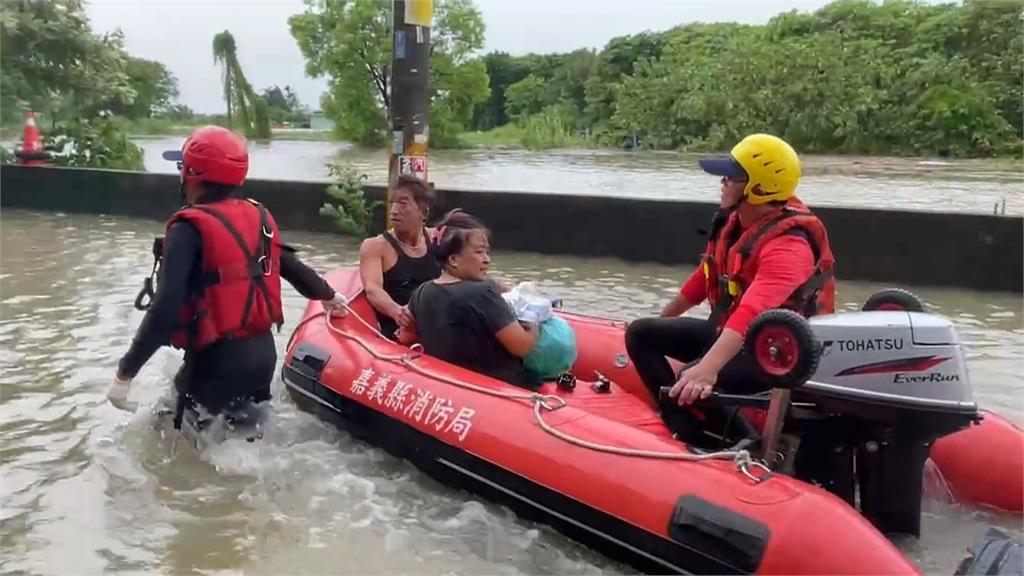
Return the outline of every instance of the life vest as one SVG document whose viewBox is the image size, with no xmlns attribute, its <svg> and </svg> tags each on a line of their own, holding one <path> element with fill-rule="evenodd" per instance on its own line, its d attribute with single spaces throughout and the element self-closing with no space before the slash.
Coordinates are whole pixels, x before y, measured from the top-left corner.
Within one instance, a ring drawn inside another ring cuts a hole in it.
<svg viewBox="0 0 1024 576">
<path fill-rule="evenodd" d="M 171 336 L 171 346 L 192 350 L 200 350 L 219 340 L 227 338 L 241 339 L 264 333 L 276 324 L 279 330 L 283 320 L 279 266 L 281 250 L 276 223 L 268 211 L 255 200 L 234 198 L 212 203 L 189 206 L 178 211 L 167 221 L 166 230 L 179 221 L 187 221 L 199 231 L 202 243 L 202 274 L 179 314 L 180 326 Z"/>
<path fill-rule="evenodd" d="M 767 215 L 744 230 L 740 226 L 738 212 L 717 215 L 701 264 L 706 281 L 706 293 L 712 311 L 710 319 L 720 330 L 740 302 L 743 293 L 753 281 L 758 269 L 760 252 L 768 242 L 782 235 L 801 235 L 808 241 L 815 259 L 814 271 L 810 278 L 793 292 L 781 306 L 795 311 L 807 317 L 834 312 L 835 305 L 834 259 L 824 225 L 801 201 L 794 197 L 782 208 Z"/>
</svg>

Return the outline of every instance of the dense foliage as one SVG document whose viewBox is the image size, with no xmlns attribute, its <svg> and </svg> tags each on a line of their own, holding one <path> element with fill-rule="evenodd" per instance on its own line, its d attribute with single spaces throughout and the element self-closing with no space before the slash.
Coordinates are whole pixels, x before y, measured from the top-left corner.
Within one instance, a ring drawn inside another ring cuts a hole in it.
<svg viewBox="0 0 1024 576">
<path fill-rule="evenodd" d="M 79 0 L 57 0 L 35 1 L 6 1 L 0 15 L 0 86 L 0 107 L 5 123 L 18 121 L 25 110 L 30 109 L 57 120 L 94 116 L 104 110 L 131 118 L 149 117 L 166 109 L 178 95 L 177 80 L 161 63 L 133 57 L 125 53 L 121 33 L 98 35 L 92 32 Z"/>
<path fill-rule="evenodd" d="M 724 149 L 752 131 L 769 131 L 785 137 L 803 152 L 984 156 L 1020 150 L 1024 116 L 1022 87 L 1024 59 L 1021 1 L 968 0 L 961 5 L 889 0 L 879 4 L 865 0 L 839 0 L 813 13 L 790 12 L 776 16 L 765 27 L 730 24 L 687 24 L 659 34 L 645 33 L 614 39 L 597 55 L 582 49 L 568 54 L 514 57 L 496 52 L 483 57 L 491 80 L 491 99 L 476 108 L 471 125 L 480 131 L 551 112 L 558 105 L 561 118 L 605 145 L 677 149 Z"/>
<path fill-rule="evenodd" d="M 306 73 L 314 77 L 326 76 L 329 80 L 329 92 L 323 96 L 321 103 L 324 113 L 333 120 L 340 136 L 364 145 L 380 145 L 386 141 L 389 123 L 390 66 L 392 55 L 391 24 L 391 3 L 377 0 L 340 0 L 329 2 L 306 0 L 306 11 L 289 19 L 291 31 L 307 61 Z M 475 105 L 488 97 L 488 79 L 484 63 L 471 55 L 483 46 L 484 27 L 481 15 L 470 0 L 436 0 L 434 4 L 434 23 L 431 30 L 430 141 L 435 146 L 453 145 L 471 119 Z"/>
<path fill-rule="evenodd" d="M 767 130 L 787 138 L 802 152 L 979 156 L 1021 153 L 1024 120 L 1024 0 L 966 0 L 961 3 L 937 4 L 906 0 L 838 0 L 817 11 L 781 13 L 765 25 L 687 24 L 659 33 L 645 32 L 613 39 L 599 51 L 583 49 L 563 54 L 513 56 L 498 52 L 477 56 L 484 43 L 484 21 L 471 0 L 435 0 L 431 61 L 430 132 L 432 147 L 459 146 L 470 140 L 486 145 L 514 144 L 532 148 L 589 145 L 695 150 L 725 149 L 748 133 Z M 233 38 L 226 32 L 214 38 L 214 60 L 222 66 L 227 117 L 202 119 L 177 102 L 177 80 L 162 64 L 126 54 L 121 33 L 93 34 L 80 0 L 6 0 L 0 17 L 0 119 L 5 130 L 21 125 L 25 110 L 35 110 L 43 128 L 118 146 L 120 130 L 152 134 L 208 121 L 236 126 L 252 138 L 270 137 L 269 122 L 303 124 L 309 115 L 289 87 L 272 86 L 257 95 L 241 72 Z M 391 49 L 391 3 L 377 0 L 306 0 L 306 9 L 289 20 L 291 31 L 306 59 L 308 74 L 330 79 L 321 103 L 342 138 L 375 147 L 387 142 Z M 126 147 L 125 157 L 109 161 L 114 165 L 133 165 L 133 153 Z M 104 160 L 109 153 L 89 154 Z M 79 121 L 96 124 L 87 130 Z"/>
<path fill-rule="evenodd" d="M 105 116 L 111 110 L 136 117 L 147 117 L 167 105 L 177 92 L 176 81 L 161 64 L 128 56 L 123 47 L 121 34 L 94 35 L 79 0 L 13 0 L 5 2 L 0 17 L 0 108 L 4 124 L 21 124 L 26 110 L 40 112 L 48 121 L 50 144 L 58 146 L 67 154 L 57 160 L 68 165 L 141 169 L 141 151 L 127 140 Z"/>
<path fill-rule="evenodd" d="M 45 140 L 46 149 L 53 151 L 51 162 L 57 165 L 86 168 L 99 168 L 144 171 L 143 153 L 141 149 L 129 140 L 116 126 L 106 114 L 93 119 L 73 119 L 57 125 L 54 129 L 47 132 Z"/>
</svg>

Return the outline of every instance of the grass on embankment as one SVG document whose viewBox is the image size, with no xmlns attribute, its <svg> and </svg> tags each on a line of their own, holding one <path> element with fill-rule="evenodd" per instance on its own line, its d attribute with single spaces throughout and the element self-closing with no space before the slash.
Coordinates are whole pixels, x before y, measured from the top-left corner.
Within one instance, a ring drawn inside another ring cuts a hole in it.
<svg viewBox="0 0 1024 576">
<path fill-rule="evenodd" d="M 485 132 L 469 132 L 462 134 L 459 138 L 466 147 L 474 148 L 544 150 L 562 148 L 590 148 L 595 146 L 592 141 L 577 136 L 573 131 L 557 120 L 543 115 L 529 117 L 524 123 L 510 123 Z"/>
<path fill-rule="evenodd" d="M 162 118 L 154 118 L 135 120 L 129 120 L 120 118 L 115 120 L 121 130 L 131 137 L 188 136 L 198 127 L 212 123 L 222 125 L 222 123 L 214 121 L 186 122 L 177 122 Z M 337 140 L 330 131 L 299 128 L 272 128 L 273 139 L 278 140 L 309 141 L 332 141 Z"/>
</svg>

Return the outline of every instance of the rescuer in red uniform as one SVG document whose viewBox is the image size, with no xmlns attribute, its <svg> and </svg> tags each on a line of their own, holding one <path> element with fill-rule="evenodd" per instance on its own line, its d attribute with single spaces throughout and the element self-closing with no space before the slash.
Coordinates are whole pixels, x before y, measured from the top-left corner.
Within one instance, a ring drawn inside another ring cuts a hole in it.
<svg viewBox="0 0 1024 576">
<path fill-rule="evenodd" d="M 835 286 L 832 274 L 834 262 L 825 227 L 794 194 L 801 175 L 800 160 L 791 146 L 784 141 L 768 134 L 753 134 L 734 146 L 729 157 L 699 161 L 707 173 L 721 176 L 721 200 L 701 263 L 659 317 L 633 321 L 626 332 L 627 350 L 642 380 L 657 398 L 660 387 L 672 387 L 668 395 L 681 405 L 709 396 L 715 386 L 732 393 L 748 393 L 764 390 L 747 354 L 740 354 L 744 335 L 753 318 L 771 308 L 789 308 L 807 317 L 834 311 Z M 680 316 L 707 299 L 712 310 L 709 320 Z M 677 379 L 665 356 L 685 362 L 699 361 L 687 367 Z"/>
<path fill-rule="evenodd" d="M 184 363 L 174 379 L 177 398 L 176 428 L 180 425 L 184 407 L 198 405 L 212 415 L 241 404 L 270 400 L 270 386 L 276 366 L 276 349 L 271 327 L 282 325 L 281 278 L 289 281 L 305 298 L 321 300 L 329 313 L 344 313 L 346 301 L 315 272 L 302 263 L 282 241 L 273 216 L 262 205 L 239 194 L 249 168 L 245 140 L 225 128 L 208 126 L 197 129 L 186 141 L 181 151 L 164 152 L 164 158 L 179 162 L 181 189 L 186 205 L 168 219 L 162 250 L 157 250 L 160 283 L 143 320 L 127 353 L 120 359 L 115 380 L 108 392 L 108 399 L 118 408 L 134 411 L 138 404 L 127 399 L 132 379 L 159 347 L 168 343 L 185 351 Z"/>
</svg>

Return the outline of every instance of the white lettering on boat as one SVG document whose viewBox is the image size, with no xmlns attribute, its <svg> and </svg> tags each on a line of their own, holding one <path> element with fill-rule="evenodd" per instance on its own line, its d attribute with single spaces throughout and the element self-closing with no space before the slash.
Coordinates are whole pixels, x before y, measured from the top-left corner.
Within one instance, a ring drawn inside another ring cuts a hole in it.
<svg viewBox="0 0 1024 576">
<path fill-rule="evenodd" d="M 356 395 L 362 395 L 366 389 L 369 379 L 374 375 L 374 370 L 369 368 L 368 368 L 361 371 L 360 376 L 352 381 L 350 391 Z"/>
<path fill-rule="evenodd" d="M 472 419 L 476 412 L 473 408 L 455 405 L 452 400 L 439 396 L 435 397 L 431 391 L 420 389 L 400 380 L 395 381 L 392 388 L 392 376 L 388 374 L 377 375 L 371 367 L 361 370 L 358 377 L 352 380 L 350 390 L 353 396 L 365 398 L 364 402 L 375 401 L 396 415 L 400 414 L 416 422 L 421 422 L 439 432 L 453 434 L 459 442 L 464 441 L 472 427 Z"/>
<path fill-rule="evenodd" d="M 400 380 L 399 380 L 391 390 L 388 395 L 384 403 L 385 407 L 389 408 L 396 411 L 400 411 L 404 406 L 406 397 L 412 386 Z"/>
<path fill-rule="evenodd" d="M 449 415 L 453 412 L 454 408 L 451 400 L 438 397 L 424 420 L 424 425 L 429 425 L 433 424 L 436 430 L 440 431 L 447 422 Z"/>
<path fill-rule="evenodd" d="M 385 395 L 392 378 L 390 375 L 384 374 L 379 377 L 374 383 L 367 395 L 367 401 L 376 400 L 378 404 L 383 404 Z"/>
<path fill-rule="evenodd" d="M 457 415 L 448 425 L 444 431 L 447 432 L 452 432 L 456 434 L 460 442 L 464 440 L 471 428 L 472 424 L 471 420 L 473 415 L 475 414 L 475 410 L 467 407 L 461 407 Z"/>
<path fill-rule="evenodd" d="M 414 402 L 405 408 L 403 414 L 420 422 L 433 396 L 431 392 L 419 389 L 416 389 L 415 394 L 416 396 Z"/>
</svg>

